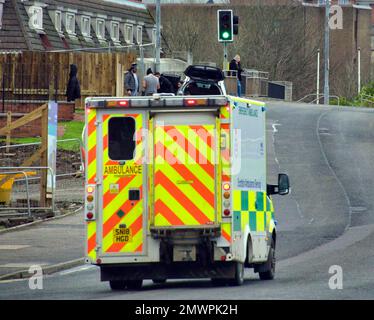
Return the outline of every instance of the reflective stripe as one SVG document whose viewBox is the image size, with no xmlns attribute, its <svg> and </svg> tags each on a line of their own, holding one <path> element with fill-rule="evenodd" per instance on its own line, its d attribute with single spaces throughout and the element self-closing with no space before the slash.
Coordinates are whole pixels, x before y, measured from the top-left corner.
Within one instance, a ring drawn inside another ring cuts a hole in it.
<svg viewBox="0 0 374 320">
<path fill-rule="evenodd" d="M 113 173 L 103 174 L 103 184 L 102 233 L 102 253 L 116 253 L 120 252 L 133 253 L 141 252 L 143 245 L 143 210 L 144 206 L 143 195 L 143 174 L 141 170 L 141 173 L 119 174 Z M 126 165 L 131 166 L 138 165 L 142 165 L 144 157 L 142 135 L 142 114 L 115 114 L 113 115 L 103 115 L 102 135 L 103 143 L 103 170 L 108 166 L 121 166 L 118 161 L 114 161 L 109 158 L 108 129 L 110 119 L 117 117 L 133 117 L 135 120 L 135 136 L 136 142 L 134 159 L 126 161 Z M 130 229 L 132 237 L 129 242 L 115 242 L 114 237 L 114 231 L 122 226 Z M 140 200 L 134 201 L 129 201 L 129 193 L 130 189 L 138 189 L 140 193 Z"/>
<path fill-rule="evenodd" d="M 215 153 L 216 147 L 214 125 L 196 125 L 190 126 L 184 125 L 171 126 L 159 126 L 155 128 L 154 167 L 154 226 L 184 225 L 200 225 L 214 222 L 215 218 Z"/>
</svg>

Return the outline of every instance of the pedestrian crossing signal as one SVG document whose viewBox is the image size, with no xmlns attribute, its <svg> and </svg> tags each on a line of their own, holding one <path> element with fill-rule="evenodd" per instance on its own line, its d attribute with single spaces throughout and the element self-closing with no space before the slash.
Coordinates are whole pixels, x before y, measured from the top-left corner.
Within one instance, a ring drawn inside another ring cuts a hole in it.
<svg viewBox="0 0 374 320">
<path fill-rule="evenodd" d="M 231 10 L 219 10 L 217 11 L 218 33 L 218 41 L 221 42 L 232 42 L 233 40 L 233 36 L 234 32 L 233 27 L 233 11 Z"/>
</svg>

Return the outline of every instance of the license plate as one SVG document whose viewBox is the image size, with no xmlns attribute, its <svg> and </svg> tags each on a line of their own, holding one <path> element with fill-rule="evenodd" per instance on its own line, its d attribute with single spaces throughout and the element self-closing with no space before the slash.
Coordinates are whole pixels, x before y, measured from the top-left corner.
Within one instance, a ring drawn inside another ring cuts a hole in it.
<svg viewBox="0 0 374 320">
<path fill-rule="evenodd" d="M 113 242 L 116 243 L 123 243 L 132 242 L 132 235 L 131 228 L 115 228 L 113 231 Z"/>
</svg>

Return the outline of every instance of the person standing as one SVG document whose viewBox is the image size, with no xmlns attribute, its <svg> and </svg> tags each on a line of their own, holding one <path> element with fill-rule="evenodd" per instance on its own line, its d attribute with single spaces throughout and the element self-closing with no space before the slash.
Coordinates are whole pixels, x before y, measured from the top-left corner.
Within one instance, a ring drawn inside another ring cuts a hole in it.
<svg viewBox="0 0 374 320">
<path fill-rule="evenodd" d="M 137 74 L 137 66 L 134 62 L 128 72 L 125 76 L 125 87 L 126 91 L 129 96 L 137 96 L 139 91 L 139 82 Z"/>
<path fill-rule="evenodd" d="M 237 54 L 231 61 L 229 67 L 230 71 L 236 71 L 237 81 L 237 96 L 240 97 L 241 97 L 241 82 L 242 78 L 241 74 L 243 70 L 242 70 L 240 62 L 240 56 Z"/>
<path fill-rule="evenodd" d="M 166 77 L 162 75 L 158 72 L 156 72 L 155 75 L 159 79 L 160 87 L 158 91 L 160 93 L 175 93 L 174 87 L 173 86 L 171 82 Z"/>
<path fill-rule="evenodd" d="M 153 73 L 151 68 L 148 68 L 146 74 L 148 74 L 144 77 L 143 82 L 143 88 L 146 96 L 148 96 L 152 95 L 157 92 L 160 87 L 159 80 Z"/>
<path fill-rule="evenodd" d="M 77 77 L 78 68 L 75 64 L 71 64 L 70 67 L 69 81 L 68 81 L 66 93 L 68 103 L 69 102 L 74 101 L 81 98 L 80 85 L 78 80 Z"/>
</svg>

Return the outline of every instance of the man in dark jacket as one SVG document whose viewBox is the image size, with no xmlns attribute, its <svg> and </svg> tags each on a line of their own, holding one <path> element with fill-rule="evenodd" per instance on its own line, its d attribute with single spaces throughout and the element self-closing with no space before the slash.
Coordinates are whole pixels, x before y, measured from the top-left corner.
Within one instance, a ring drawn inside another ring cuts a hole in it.
<svg viewBox="0 0 374 320">
<path fill-rule="evenodd" d="M 139 79 L 137 75 L 137 66 L 134 62 L 131 67 L 125 76 L 124 84 L 125 86 L 126 91 L 129 96 L 137 96 L 139 91 L 140 91 Z"/>
<path fill-rule="evenodd" d="M 79 82 L 77 78 L 77 73 L 78 69 L 76 65 L 75 64 L 71 64 L 70 66 L 70 70 L 69 79 L 66 92 L 67 100 L 69 102 L 74 101 L 81 98 L 80 86 Z"/>
<path fill-rule="evenodd" d="M 229 67 L 230 71 L 236 71 L 237 79 L 237 94 L 239 98 L 241 95 L 241 81 L 242 79 L 241 74 L 243 70 L 242 70 L 240 62 L 240 56 L 238 55 L 236 55 L 233 60 L 231 60 Z"/>
<path fill-rule="evenodd" d="M 175 92 L 174 88 L 172 84 L 166 77 L 162 75 L 158 72 L 157 71 L 154 75 L 159 78 L 159 81 L 160 87 L 158 91 L 158 93 L 175 93 Z"/>
</svg>

